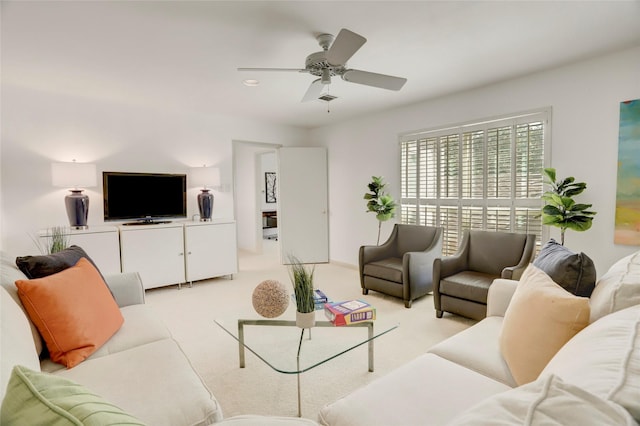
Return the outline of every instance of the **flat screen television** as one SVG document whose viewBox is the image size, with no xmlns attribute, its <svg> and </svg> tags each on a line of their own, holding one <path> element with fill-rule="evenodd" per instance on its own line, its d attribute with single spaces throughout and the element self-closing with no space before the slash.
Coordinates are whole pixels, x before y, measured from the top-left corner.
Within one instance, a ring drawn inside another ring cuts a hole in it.
<svg viewBox="0 0 640 426">
<path fill-rule="evenodd" d="M 112 172 L 104 171 L 103 176 L 103 187 L 104 221 L 134 220 L 140 223 L 155 223 L 162 219 L 169 218 L 186 218 L 187 214 L 186 201 L 186 174 L 150 173 Z"/>
</svg>

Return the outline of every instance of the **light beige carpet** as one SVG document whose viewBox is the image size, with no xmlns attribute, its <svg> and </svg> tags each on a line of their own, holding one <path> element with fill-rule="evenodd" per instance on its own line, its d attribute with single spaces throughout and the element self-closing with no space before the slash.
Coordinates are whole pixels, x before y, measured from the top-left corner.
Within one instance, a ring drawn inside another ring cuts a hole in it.
<svg viewBox="0 0 640 426">
<path fill-rule="evenodd" d="M 146 302 L 155 308 L 180 344 L 195 368 L 221 404 L 225 417 L 246 414 L 297 416 L 297 398 L 296 375 L 279 374 L 250 353 L 246 353 L 246 368 L 238 368 L 238 343 L 214 323 L 214 319 L 261 318 L 253 309 L 251 299 L 254 288 L 264 279 L 276 279 L 291 288 L 286 266 L 278 264 L 277 242 L 265 240 L 265 252 L 261 255 L 241 253 L 239 260 L 239 271 L 231 280 L 227 277 L 197 282 L 191 288 L 183 286 L 181 290 L 174 286 L 146 291 Z M 406 309 L 402 300 L 371 291 L 367 296 L 362 296 L 357 269 L 329 264 L 317 264 L 313 282 L 333 300 L 363 299 L 377 308 L 376 327 L 380 329 L 387 324 L 400 324 L 397 329 L 375 340 L 375 372 L 369 373 L 367 367 L 367 345 L 362 346 L 301 375 L 302 416 L 315 420 L 322 406 L 392 370 L 425 352 L 432 345 L 470 326 L 474 321 L 451 315 L 438 320 L 435 316 L 432 297 L 427 296 L 414 302 L 412 309 Z M 279 352 L 295 361 L 299 332 L 294 326 L 290 328 L 292 344 L 282 340 L 282 329 L 272 332 L 268 329 L 253 327 L 247 334 L 247 338 L 264 343 L 273 340 Z M 313 332 L 312 344 L 303 344 L 303 351 L 326 346 L 334 347 L 346 346 L 352 337 L 347 337 L 339 330 L 316 328 Z M 279 319 L 295 319 L 295 308 L 291 305 Z M 347 330 L 365 336 L 365 329 Z"/>
</svg>

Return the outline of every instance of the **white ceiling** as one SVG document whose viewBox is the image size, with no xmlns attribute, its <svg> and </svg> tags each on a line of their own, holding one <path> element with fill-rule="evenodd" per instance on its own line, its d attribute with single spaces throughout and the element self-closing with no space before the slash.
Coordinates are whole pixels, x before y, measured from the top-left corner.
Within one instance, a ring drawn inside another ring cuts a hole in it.
<svg viewBox="0 0 640 426">
<path fill-rule="evenodd" d="M 488 84 L 640 44 L 640 1 L 281 1 L 210 1 L 30 2 L 2 0 L 2 85 L 11 84 L 55 92 L 204 114 L 228 114 L 295 126 L 311 128 Z M 305 73 L 239 72 L 236 67 L 266 67 L 303 68 L 306 55 L 321 50 L 314 37 L 322 32 L 336 34 L 345 27 L 367 38 L 367 43 L 348 61 L 351 68 L 405 77 L 409 80 L 399 93 L 333 79 L 329 94 L 339 97 L 328 105 L 324 101 L 299 102 L 314 77 Z M 241 80 L 248 78 L 260 79 L 259 87 L 245 87 Z"/>
</svg>

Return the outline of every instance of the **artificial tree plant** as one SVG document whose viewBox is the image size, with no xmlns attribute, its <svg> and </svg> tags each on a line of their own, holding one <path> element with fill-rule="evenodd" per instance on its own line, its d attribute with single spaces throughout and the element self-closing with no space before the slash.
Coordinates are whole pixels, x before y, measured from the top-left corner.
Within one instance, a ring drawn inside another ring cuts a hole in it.
<svg viewBox="0 0 640 426">
<path fill-rule="evenodd" d="M 379 246 L 380 235 L 382 222 L 389 220 L 395 216 L 396 203 L 391 195 L 386 194 L 384 190 L 386 185 L 383 181 L 383 177 L 372 176 L 372 180 L 368 185 L 369 192 L 364 194 L 364 199 L 367 200 L 367 212 L 374 212 L 379 222 L 378 225 L 378 232 L 377 243 Z"/>
<path fill-rule="evenodd" d="M 592 226 L 592 222 L 596 212 L 589 210 L 593 204 L 586 204 L 576 203 L 573 197 L 582 193 L 586 189 L 587 184 L 583 182 L 575 182 L 575 177 L 568 177 L 560 181 L 556 181 L 556 172 L 555 168 L 546 168 L 543 170 L 546 177 L 545 184 L 550 185 L 552 189 L 543 193 L 542 199 L 546 202 L 542 209 L 542 224 L 553 226 L 560 228 L 561 232 L 561 244 L 564 245 L 564 237 L 566 229 L 571 229 L 577 231 L 586 231 Z"/>
</svg>

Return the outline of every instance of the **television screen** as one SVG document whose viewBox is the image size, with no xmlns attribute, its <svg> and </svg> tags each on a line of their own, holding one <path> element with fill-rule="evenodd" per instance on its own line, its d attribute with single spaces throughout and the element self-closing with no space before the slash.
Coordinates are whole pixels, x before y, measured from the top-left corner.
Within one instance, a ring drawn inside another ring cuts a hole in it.
<svg viewBox="0 0 640 426">
<path fill-rule="evenodd" d="M 187 214 L 186 209 L 186 174 L 146 173 L 112 172 L 103 172 L 104 221 L 110 221 L 131 219 L 146 221 L 152 221 L 157 218 L 185 218 Z"/>
</svg>

